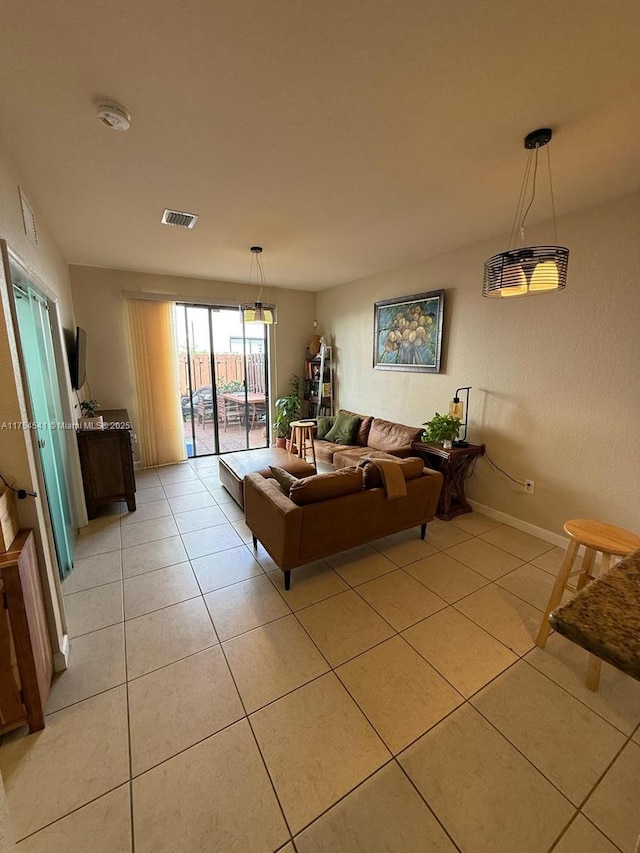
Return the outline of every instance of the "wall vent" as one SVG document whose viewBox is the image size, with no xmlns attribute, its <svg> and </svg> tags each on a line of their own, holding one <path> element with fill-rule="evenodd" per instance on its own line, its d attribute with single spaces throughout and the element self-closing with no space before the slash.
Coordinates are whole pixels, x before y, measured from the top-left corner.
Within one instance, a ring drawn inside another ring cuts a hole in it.
<svg viewBox="0 0 640 853">
<path fill-rule="evenodd" d="M 198 215 L 180 211 L 165 209 L 161 221 L 164 224 L 192 229 L 195 225 L 198 219 Z"/>
</svg>

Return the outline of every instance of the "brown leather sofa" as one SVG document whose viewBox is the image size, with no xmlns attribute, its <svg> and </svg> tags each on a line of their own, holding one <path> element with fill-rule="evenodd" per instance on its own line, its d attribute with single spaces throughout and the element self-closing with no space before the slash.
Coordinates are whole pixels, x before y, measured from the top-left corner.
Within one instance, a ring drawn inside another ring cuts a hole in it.
<svg viewBox="0 0 640 853">
<path fill-rule="evenodd" d="M 351 445 L 338 444 L 324 439 L 315 439 L 314 444 L 317 459 L 331 463 L 336 469 L 354 465 L 372 451 L 381 451 L 403 459 L 412 455 L 411 442 L 419 439 L 423 432 L 422 428 L 412 427 L 341 409 L 340 412 L 360 418 L 355 444 Z"/>
<path fill-rule="evenodd" d="M 304 478 L 291 485 L 289 493 L 274 479 L 255 473 L 248 474 L 244 481 L 246 522 L 252 532 L 255 547 L 258 539 L 285 575 L 285 588 L 290 589 L 290 571 L 295 567 L 415 526 L 421 526 L 421 539 L 425 537 L 427 523 L 433 519 L 442 485 L 442 474 L 424 467 L 420 459 L 393 460 L 404 469 L 406 496 L 389 499 L 384 485 L 367 487 L 365 467 L 354 467 Z"/>
</svg>

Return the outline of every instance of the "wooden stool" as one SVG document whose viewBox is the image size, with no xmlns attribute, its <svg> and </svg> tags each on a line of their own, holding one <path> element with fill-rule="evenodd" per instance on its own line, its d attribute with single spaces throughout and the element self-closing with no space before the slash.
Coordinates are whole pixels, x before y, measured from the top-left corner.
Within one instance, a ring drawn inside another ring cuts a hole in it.
<svg viewBox="0 0 640 853">
<path fill-rule="evenodd" d="M 593 571 L 596 553 L 602 553 L 600 571 L 602 575 L 609 570 L 614 556 L 624 557 L 640 548 L 640 537 L 622 528 L 598 521 L 586 519 L 568 520 L 564 525 L 565 532 L 569 534 L 570 540 L 546 608 L 536 640 L 536 645 L 541 648 L 545 646 L 551 627 L 548 616 L 560 602 L 565 589 L 575 592 L 581 590 L 587 582 L 593 579 Z M 587 676 L 587 687 L 592 690 L 598 690 L 600 676 L 601 660 L 590 654 Z M 580 545 L 586 549 L 580 568 L 574 569 L 574 565 Z M 576 585 L 570 584 L 570 579 L 577 576 Z"/>
<path fill-rule="evenodd" d="M 307 447 L 309 446 L 311 451 L 314 467 L 317 467 L 314 443 L 313 439 L 315 424 L 313 421 L 293 421 L 291 424 L 292 433 L 291 438 L 291 446 L 297 447 L 297 456 L 306 460 Z"/>
</svg>

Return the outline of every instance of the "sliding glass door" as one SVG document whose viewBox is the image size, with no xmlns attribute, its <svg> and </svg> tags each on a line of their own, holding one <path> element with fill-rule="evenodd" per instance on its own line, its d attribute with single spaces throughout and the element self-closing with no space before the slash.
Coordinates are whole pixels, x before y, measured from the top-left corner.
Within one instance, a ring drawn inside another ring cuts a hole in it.
<svg viewBox="0 0 640 853">
<path fill-rule="evenodd" d="M 45 299 L 29 285 L 13 284 L 20 339 L 33 418 L 57 557 L 60 577 L 64 579 L 72 569 L 72 554 L 77 532 L 72 522 L 67 486 L 69 479 L 66 464 L 65 439 L 62 408 L 49 317 L 49 306 Z M 12 267 L 14 282 L 20 273 Z"/>
<path fill-rule="evenodd" d="M 201 456 L 267 446 L 269 433 L 268 414 L 268 391 L 267 326 L 260 324 L 245 325 L 241 313 L 236 309 L 179 303 L 176 308 L 181 403 L 187 456 Z"/>
</svg>

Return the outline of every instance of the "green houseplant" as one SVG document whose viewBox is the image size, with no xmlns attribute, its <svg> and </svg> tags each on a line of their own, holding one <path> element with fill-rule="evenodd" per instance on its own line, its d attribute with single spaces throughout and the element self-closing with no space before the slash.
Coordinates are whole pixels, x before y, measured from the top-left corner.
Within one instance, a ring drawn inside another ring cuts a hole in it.
<svg viewBox="0 0 640 853">
<path fill-rule="evenodd" d="M 429 441 L 442 442 L 445 447 L 450 447 L 452 440 L 458 437 L 462 423 L 461 420 L 450 415 L 442 415 L 436 412 L 433 418 L 429 421 L 423 424 L 426 428 L 421 438 L 425 442 Z"/>
<path fill-rule="evenodd" d="M 100 407 L 99 401 L 92 399 L 89 400 L 84 400 L 80 402 L 80 406 L 82 413 L 84 417 L 92 418 L 96 416 L 96 412 Z"/>
<path fill-rule="evenodd" d="M 276 445 L 282 447 L 286 446 L 286 440 L 289 436 L 291 423 L 299 417 L 301 413 L 301 403 L 303 392 L 303 379 L 292 373 L 290 380 L 290 394 L 277 399 L 275 403 L 276 412 L 276 416 L 274 420 L 274 428 L 276 439 Z"/>
<path fill-rule="evenodd" d="M 78 421 L 80 428 L 87 429 L 101 429 L 103 426 L 103 420 L 102 416 L 98 416 L 96 412 L 100 407 L 99 401 L 92 399 L 80 401 L 80 407 L 82 414 Z"/>
</svg>

